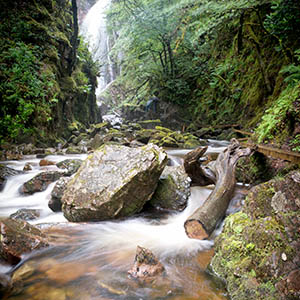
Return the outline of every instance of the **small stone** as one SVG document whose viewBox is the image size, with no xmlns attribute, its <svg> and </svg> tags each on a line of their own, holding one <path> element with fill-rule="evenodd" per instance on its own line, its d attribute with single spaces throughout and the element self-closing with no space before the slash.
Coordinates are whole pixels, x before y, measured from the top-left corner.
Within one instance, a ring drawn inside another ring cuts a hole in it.
<svg viewBox="0 0 300 300">
<path fill-rule="evenodd" d="M 137 247 L 137 248 L 134 265 L 133 266 L 128 272 L 133 278 L 145 279 L 146 278 L 151 278 L 155 277 L 164 273 L 165 269 L 164 267 L 158 260 L 151 251 L 145 248 L 138 246 Z"/>
<path fill-rule="evenodd" d="M 26 163 L 23 169 L 23 171 L 28 171 L 32 170 L 32 167 L 30 163 Z"/>
<path fill-rule="evenodd" d="M 287 255 L 284 253 L 282 253 L 281 257 L 283 261 L 287 261 Z"/>
</svg>

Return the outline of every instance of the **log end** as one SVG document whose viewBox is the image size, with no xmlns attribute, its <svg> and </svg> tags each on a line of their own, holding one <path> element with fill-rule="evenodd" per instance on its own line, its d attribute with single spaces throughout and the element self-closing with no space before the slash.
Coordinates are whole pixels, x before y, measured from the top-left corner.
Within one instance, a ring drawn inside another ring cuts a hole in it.
<svg viewBox="0 0 300 300">
<path fill-rule="evenodd" d="M 204 227 L 198 220 L 192 219 L 191 220 L 187 220 L 184 225 L 187 236 L 192 239 L 196 239 L 203 240 L 208 238 L 209 236 Z"/>
</svg>

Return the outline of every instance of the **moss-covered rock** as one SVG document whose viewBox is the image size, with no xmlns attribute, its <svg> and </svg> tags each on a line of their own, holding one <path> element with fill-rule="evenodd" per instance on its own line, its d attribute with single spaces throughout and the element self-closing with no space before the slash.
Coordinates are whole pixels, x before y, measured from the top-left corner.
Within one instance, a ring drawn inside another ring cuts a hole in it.
<svg viewBox="0 0 300 300">
<path fill-rule="evenodd" d="M 226 218 L 225 225 L 222 233 L 216 240 L 215 254 L 210 265 L 213 272 L 225 280 L 228 291 L 232 299 L 269 299 L 299 299 L 300 289 L 288 290 L 284 287 L 288 285 L 290 273 L 300 268 L 299 218 L 300 208 L 300 171 L 295 171 L 282 178 L 277 178 L 252 188 L 245 202 L 245 206 L 241 211 Z"/>
<path fill-rule="evenodd" d="M 129 216 L 140 211 L 144 205 L 151 197 L 154 192 L 161 174 L 167 162 L 167 156 L 161 149 L 154 145 L 148 145 L 138 148 L 133 148 L 117 145 L 105 145 L 101 147 L 86 159 L 76 174 L 74 178 L 69 182 L 62 198 L 64 215 L 68 220 L 77 222 L 82 221 L 96 221 L 120 218 Z"/>
</svg>

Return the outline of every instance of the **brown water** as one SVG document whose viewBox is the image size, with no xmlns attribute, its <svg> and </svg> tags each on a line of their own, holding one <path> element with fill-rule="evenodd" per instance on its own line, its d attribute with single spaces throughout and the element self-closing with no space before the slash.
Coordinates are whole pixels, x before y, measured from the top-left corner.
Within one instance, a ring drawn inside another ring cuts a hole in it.
<svg viewBox="0 0 300 300">
<path fill-rule="evenodd" d="M 150 282 L 139 282 L 129 277 L 127 272 L 133 264 L 135 253 L 134 248 L 121 246 L 117 248 L 108 245 L 96 247 L 90 237 L 102 226 L 85 224 L 70 226 L 66 225 L 52 226 L 45 231 L 50 235 L 53 246 L 24 258 L 19 267 L 14 274 L 14 279 L 19 287 L 16 295 L 12 295 L 8 299 L 64 300 L 71 299 L 77 300 L 96 299 L 159 299 L 186 300 L 200 299 L 215 300 L 227 299 L 224 295 L 224 291 L 216 286 L 205 270 L 213 254 L 213 249 L 187 255 L 182 254 L 173 256 L 159 254 L 159 258 L 166 268 L 166 274 Z"/>
</svg>

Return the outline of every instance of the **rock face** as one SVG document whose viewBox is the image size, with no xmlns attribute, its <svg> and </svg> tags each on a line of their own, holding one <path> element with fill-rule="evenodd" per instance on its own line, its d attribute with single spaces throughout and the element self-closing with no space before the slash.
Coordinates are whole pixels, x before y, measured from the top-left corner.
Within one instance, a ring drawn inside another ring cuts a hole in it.
<svg viewBox="0 0 300 300">
<path fill-rule="evenodd" d="M 276 178 L 252 188 L 249 193 L 242 211 L 232 215 L 226 219 L 222 234 L 216 239 L 215 248 L 215 255 L 211 263 L 211 267 L 214 272 L 226 281 L 228 291 L 232 300 L 239 299 L 270 300 L 299 299 L 300 295 L 299 279 L 300 259 L 300 245 L 299 238 L 300 218 L 300 171 L 294 171 L 282 178 Z"/>
<path fill-rule="evenodd" d="M 163 209 L 181 211 L 186 208 L 188 198 L 190 195 L 190 179 L 184 170 L 184 166 L 167 166 L 164 170 L 161 176 L 159 181 L 158 186 L 151 200 L 150 199 L 150 204 L 156 208 Z"/>
<path fill-rule="evenodd" d="M 139 246 L 137 246 L 137 249 L 134 263 L 133 267 L 127 272 L 134 278 L 138 278 L 143 280 L 146 279 L 152 278 L 162 274 L 165 270 L 164 266 L 163 266 L 150 250 L 147 249 Z"/>
<path fill-rule="evenodd" d="M 28 252 L 47 246 L 48 246 L 47 240 L 44 234 L 37 228 L 31 225 L 24 221 L 10 219 L 6 219 L 0 222 L 0 257 L 6 261 L 13 264 L 17 264 L 21 259 L 21 255 Z"/>
<path fill-rule="evenodd" d="M 129 216 L 140 211 L 145 203 L 150 199 L 155 190 L 159 178 L 167 162 L 167 155 L 157 146 L 150 144 L 140 148 L 131 148 L 123 146 L 113 145 L 104 145 L 87 158 L 79 170 L 68 184 L 67 188 L 62 198 L 64 215 L 70 221 L 95 221 L 113 219 Z"/>
</svg>

